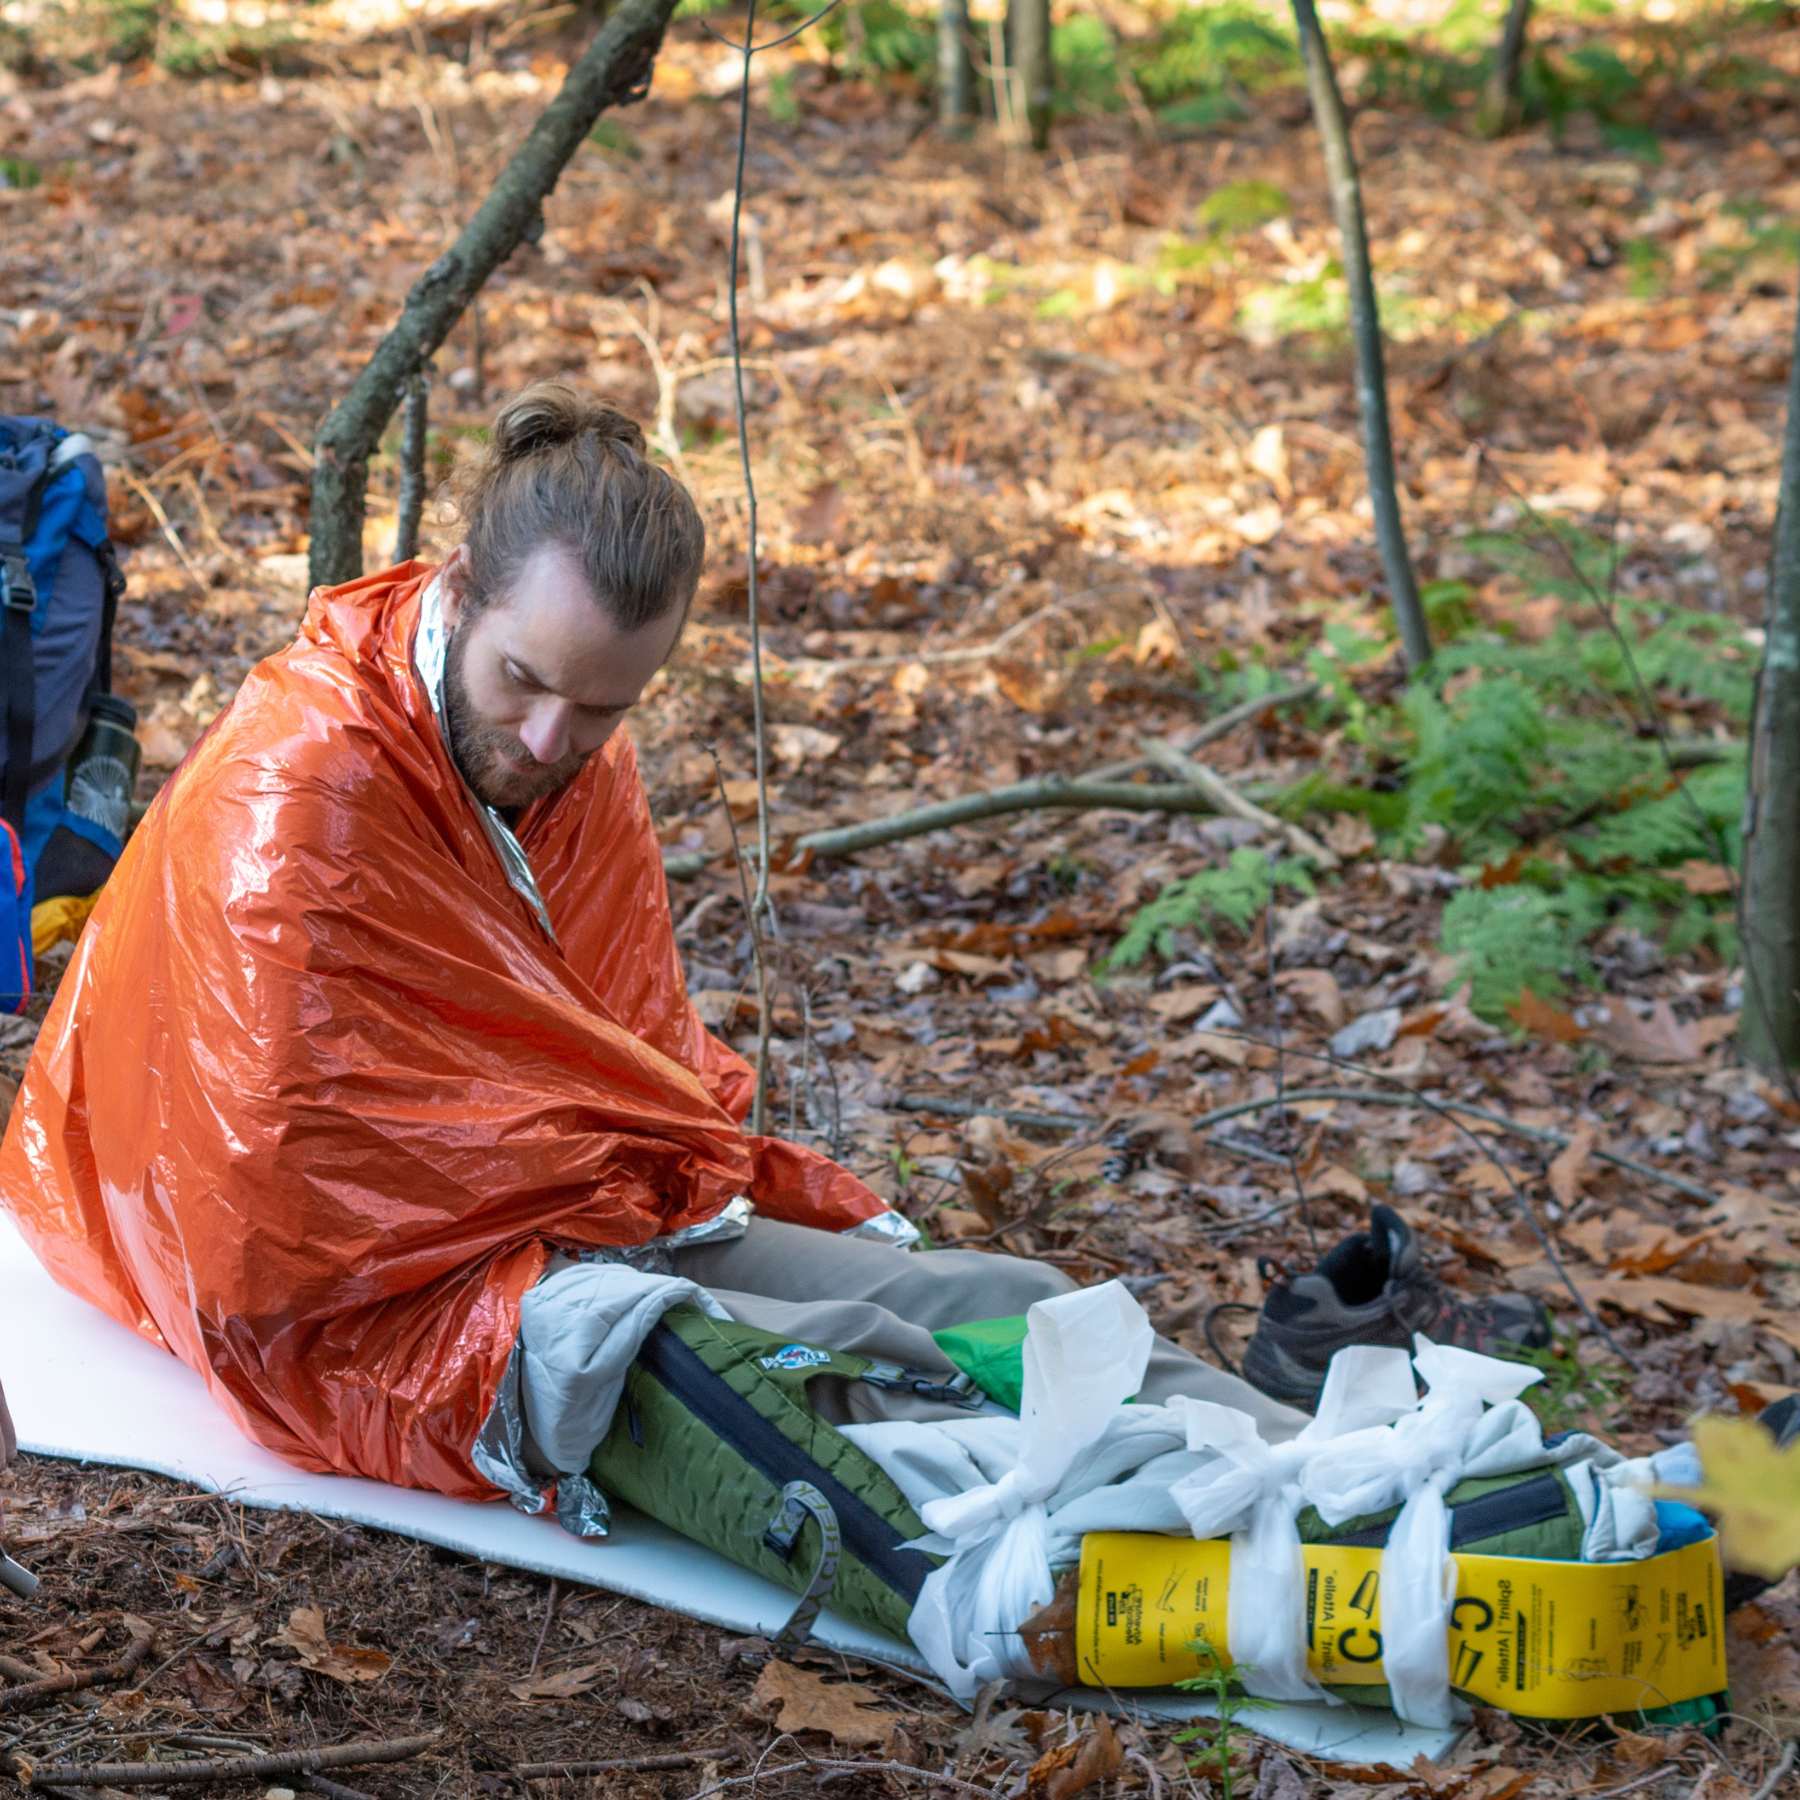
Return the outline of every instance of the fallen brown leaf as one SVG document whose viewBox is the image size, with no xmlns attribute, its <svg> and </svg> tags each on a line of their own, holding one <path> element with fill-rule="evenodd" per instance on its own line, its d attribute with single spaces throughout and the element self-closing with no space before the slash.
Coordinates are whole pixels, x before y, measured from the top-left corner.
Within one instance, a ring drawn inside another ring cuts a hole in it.
<svg viewBox="0 0 1800 1800">
<path fill-rule="evenodd" d="M 1335 1031 L 1343 1026 L 1346 1016 L 1346 1009 L 1339 983 L 1329 970 L 1300 968 L 1284 971 L 1277 976 L 1277 985 L 1296 994 L 1300 1001 L 1328 1030 Z"/>
<path fill-rule="evenodd" d="M 509 1691 L 520 1700 L 573 1698 L 589 1691 L 604 1677 L 614 1672 L 614 1664 L 602 1662 L 594 1662 L 509 1683 Z"/>
<path fill-rule="evenodd" d="M 285 1628 L 265 1641 L 294 1650 L 305 1668 L 330 1679 L 346 1683 L 378 1682 L 392 1666 L 392 1657 L 384 1651 L 352 1645 L 334 1645 L 328 1641 L 322 1611 L 313 1605 L 293 1608 Z"/>
<path fill-rule="evenodd" d="M 1592 1124 L 1582 1123 L 1572 1132 L 1568 1144 L 1551 1163 L 1548 1173 L 1549 1184 L 1559 1203 L 1567 1210 L 1573 1210 L 1580 1201 L 1582 1181 L 1596 1142 L 1596 1132 Z"/>
<path fill-rule="evenodd" d="M 1526 986 L 1507 1010 L 1510 1017 L 1528 1033 L 1559 1043 L 1574 1043 L 1582 1040 L 1586 1034 L 1572 1015 L 1539 996 Z"/>
<path fill-rule="evenodd" d="M 1074 1741 L 1047 1752 L 1030 1770 L 1026 1781 L 1029 1800 L 1069 1800 L 1117 1773 L 1123 1763 L 1123 1751 L 1110 1720 L 1096 1716 L 1091 1728 Z"/>
<path fill-rule="evenodd" d="M 857 1747 L 886 1746 L 899 1722 L 895 1714 L 876 1710 L 883 1698 L 873 1690 L 855 1682 L 828 1682 L 822 1676 L 777 1659 L 766 1664 L 752 1692 L 751 1706 L 760 1716 L 771 1717 L 778 1731 L 821 1731 L 843 1745 Z"/>
<path fill-rule="evenodd" d="M 1677 1019 L 1666 999 L 1656 999 L 1648 1016 L 1640 1016 L 1618 998 L 1610 1000 L 1600 1018 L 1590 1027 L 1590 1035 L 1622 1058 L 1652 1065 L 1680 1064 L 1699 1060 L 1706 1047 L 1695 1027 Z"/>
</svg>

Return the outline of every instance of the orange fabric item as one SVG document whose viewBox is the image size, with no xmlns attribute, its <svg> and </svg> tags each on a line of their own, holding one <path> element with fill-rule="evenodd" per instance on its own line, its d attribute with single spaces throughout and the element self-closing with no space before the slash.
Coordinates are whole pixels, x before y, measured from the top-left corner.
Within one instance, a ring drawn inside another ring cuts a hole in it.
<svg viewBox="0 0 1800 1800">
<path fill-rule="evenodd" d="M 630 741 L 620 732 L 567 789 L 529 810 L 518 827 L 560 942 L 554 946 L 505 875 L 449 754 L 410 655 L 426 567 L 414 563 L 314 595 L 296 644 L 260 665 L 157 798 L 102 895 L 40 1035 L 0 1153 L 0 1198 L 58 1281 L 195 1367 L 247 1434 L 297 1464 L 468 1496 L 493 1495 L 468 1455 L 515 1341 L 519 1300 L 556 1248 L 633 1245 L 707 1219 L 740 1192 L 777 1220 L 842 1230 L 885 1209 L 849 1172 L 801 1146 L 744 1134 L 751 1071 L 704 1028 L 686 997 L 655 834 Z"/>
</svg>

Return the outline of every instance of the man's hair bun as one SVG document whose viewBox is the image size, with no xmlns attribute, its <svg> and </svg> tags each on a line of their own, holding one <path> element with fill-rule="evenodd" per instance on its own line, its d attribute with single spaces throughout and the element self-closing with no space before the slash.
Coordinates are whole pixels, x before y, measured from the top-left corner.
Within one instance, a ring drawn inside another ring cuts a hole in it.
<svg viewBox="0 0 1800 1800">
<path fill-rule="evenodd" d="M 492 432 L 493 453 L 500 464 L 516 463 L 544 451 L 591 438 L 598 444 L 615 446 L 642 455 L 648 446 L 638 423 L 610 405 L 586 398 L 564 382 L 544 381 L 532 385 L 505 406 L 496 417 Z"/>
</svg>

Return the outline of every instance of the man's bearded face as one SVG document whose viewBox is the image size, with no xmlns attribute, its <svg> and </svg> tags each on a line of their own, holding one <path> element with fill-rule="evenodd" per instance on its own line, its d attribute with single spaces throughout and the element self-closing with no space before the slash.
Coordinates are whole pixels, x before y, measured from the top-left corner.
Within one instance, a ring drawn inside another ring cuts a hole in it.
<svg viewBox="0 0 1800 1800">
<path fill-rule="evenodd" d="M 682 624 L 680 610 L 635 630 L 620 629 L 593 597 L 571 559 L 553 545 L 536 553 L 524 566 L 511 592 L 472 612 L 465 607 L 466 566 L 453 557 L 445 569 L 444 607 L 448 638 L 445 672 L 446 723 L 450 752 L 467 784 L 482 801 L 503 811 L 517 811 L 564 788 L 606 743 L 672 650 Z"/>
</svg>

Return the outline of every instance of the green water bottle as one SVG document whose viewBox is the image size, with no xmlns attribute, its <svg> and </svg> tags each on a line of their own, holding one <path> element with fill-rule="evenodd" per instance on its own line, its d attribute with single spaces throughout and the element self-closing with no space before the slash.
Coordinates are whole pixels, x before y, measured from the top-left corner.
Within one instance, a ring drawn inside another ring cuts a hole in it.
<svg viewBox="0 0 1800 1800">
<path fill-rule="evenodd" d="M 130 810 L 142 753 L 134 733 L 136 714 L 133 705 L 114 694 L 98 694 L 91 699 L 88 726 L 71 758 L 67 802 L 70 811 L 105 830 L 122 844 L 129 828 Z"/>
</svg>

